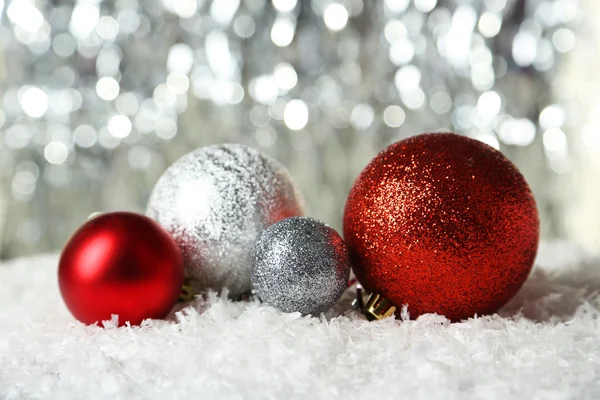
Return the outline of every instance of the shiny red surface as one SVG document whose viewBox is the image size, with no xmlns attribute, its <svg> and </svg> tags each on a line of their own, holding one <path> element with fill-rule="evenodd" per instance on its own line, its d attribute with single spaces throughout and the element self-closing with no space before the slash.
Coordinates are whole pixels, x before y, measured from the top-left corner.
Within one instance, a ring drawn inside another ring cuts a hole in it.
<svg viewBox="0 0 600 400">
<path fill-rule="evenodd" d="M 123 325 L 127 321 L 135 325 L 147 318 L 163 318 L 168 314 L 177 300 L 183 283 L 183 260 L 176 243 L 160 225 L 151 219 L 142 215 L 125 212 L 119 212 L 100 215 L 88 221 L 75 232 L 69 240 L 61 255 L 58 271 L 60 290 L 67 307 L 77 319 L 87 324 L 110 319 L 112 314 L 119 314 L 119 324 Z"/>
<path fill-rule="evenodd" d="M 391 145 L 375 157 L 358 177 L 351 190 L 346 205 L 344 219 L 344 234 L 357 279 L 369 291 L 378 293 L 400 307 L 405 303 L 412 318 L 428 312 L 442 314 L 453 320 L 493 313 L 515 295 L 528 276 L 533 264 L 539 241 L 539 220 L 535 201 L 527 183 L 514 165 L 498 151 L 478 141 L 453 134 L 426 134 L 407 139 Z"/>
</svg>

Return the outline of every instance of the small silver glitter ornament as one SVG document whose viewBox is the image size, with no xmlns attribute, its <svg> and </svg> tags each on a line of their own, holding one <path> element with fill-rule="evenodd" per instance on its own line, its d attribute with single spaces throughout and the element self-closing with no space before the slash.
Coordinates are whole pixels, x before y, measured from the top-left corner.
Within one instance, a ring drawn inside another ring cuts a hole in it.
<svg viewBox="0 0 600 400">
<path fill-rule="evenodd" d="M 350 271 L 350 266 L 346 247 L 342 238 L 334 229 L 316 219 L 305 217 L 292 217 L 276 223 L 264 231 L 257 242 L 254 262 L 252 266 L 252 280 L 257 294 L 261 300 L 286 312 L 300 312 L 304 314 L 316 314 L 326 311 L 338 301 L 347 287 Z"/>
<path fill-rule="evenodd" d="M 250 268 L 253 258 L 255 243 L 263 230 L 280 219 L 303 214 L 302 199 L 286 168 L 275 160 L 250 147 L 236 144 L 225 144 L 200 148 L 184 156 L 167 169 L 156 184 L 149 201 L 147 215 L 156 220 L 172 234 L 181 249 L 184 259 L 187 282 L 195 293 L 210 288 L 218 290 L 226 287 L 233 298 L 251 289 Z"/>
</svg>

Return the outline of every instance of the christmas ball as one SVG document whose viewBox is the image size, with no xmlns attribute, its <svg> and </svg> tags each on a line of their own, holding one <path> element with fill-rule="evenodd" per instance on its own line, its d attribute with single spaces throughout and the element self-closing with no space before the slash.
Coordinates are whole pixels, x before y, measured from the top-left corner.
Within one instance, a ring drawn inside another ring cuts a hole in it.
<svg viewBox="0 0 600 400">
<path fill-rule="evenodd" d="M 453 134 L 424 134 L 395 143 L 378 154 L 359 175 L 350 192 L 344 214 L 344 234 L 355 274 L 365 289 L 383 296 L 399 309 L 407 304 L 411 318 L 426 313 L 442 314 L 454 321 L 474 316 L 493 313 L 516 294 L 530 273 L 537 250 L 539 238 L 539 219 L 533 195 L 524 178 L 513 164 L 498 151 L 479 141 Z"/>
<path fill-rule="evenodd" d="M 347 250 L 342 238 L 334 229 L 319 221 L 308 217 L 292 217 L 276 223 L 264 231 L 257 242 L 254 262 L 252 266 L 252 281 L 258 297 L 264 302 L 280 309 L 285 312 L 300 312 L 304 314 L 316 314 L 326 311 L 337 302 L 347 287 L 350 271 L 350 267 Z"/>
<path fill-rule="evenodd" d="M 72 235 L 61 254 L 58 273 L 60 290 L 67 307 L 78 320 L 87 324 L 109 320 L 113 314 L 119 315 L 119 325 L 123 325 L 127 322 L 138 324 L 147 318 L 165 318 L 175 304 L 180 293 L 183 282 L 183 260 L 175 242 L 161 226 L 146 216 L 125 212 L 102 214 L 89 220 Z"/>
<path fill-rule="evenodd" d="M 227 288 L 231 296 L 236 297 L 251 289 L 250 270 L 256 242 L 260 234 L 265 228 L 282 219 L 303 214 L 301 197 L 287 170 L 280 163 L 252 148 L 236 144 L 225 144 L 200 148 L 184 156 L 167 169 L 154 188 L 148 204 L 147 215 L 159 222 L 174 238 L 181 250 L 184 260 L 186 283 L 196 292 L 210 288 L 218 290 Z"/>
</svg>

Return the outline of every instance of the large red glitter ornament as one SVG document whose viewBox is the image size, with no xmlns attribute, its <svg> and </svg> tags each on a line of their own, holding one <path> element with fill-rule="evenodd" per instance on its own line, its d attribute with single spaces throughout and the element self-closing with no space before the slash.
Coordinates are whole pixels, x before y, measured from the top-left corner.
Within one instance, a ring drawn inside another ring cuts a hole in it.
<svg viewBox="0 0 600 400">
<path fill-rule="evenodd" d="M 516 294 L 530 273 L 537 250 L 539 238 L 539 220 L 536 205 L 528 184 L 514 165 L 498 151 L 481 142 L 458 135 L 445 133 L 420 135 L 393 144 L 377 155 L 360 174 L 350 192 L 345 209 L 344 234 L 356 276 L 366 290 L 381 295 L 398 308 L 406 303 L 411 318 L 427 313 L 439 313 L 454 321 L 466 318 L 495 312 Z"/>
<path fill-rule="evenodd" d="M 119 315 L 119 325 L 123 325 L 128 321 L 132 324 L 138 324 L 147 318 L 163 318 L 169 313 L 180 294 L 183 282 L 183 259 L 175 242 L 161 226 L 150 218 L 137 214 L 125 212 L 117 212 L 100 215 L 88 221 L 73 234 L 62 253 L 59 265 L 59 283 L 62 296 L 71 313 L 79 320 L 87 324 L 111 319 L 112 314 Z"/>
</svg>

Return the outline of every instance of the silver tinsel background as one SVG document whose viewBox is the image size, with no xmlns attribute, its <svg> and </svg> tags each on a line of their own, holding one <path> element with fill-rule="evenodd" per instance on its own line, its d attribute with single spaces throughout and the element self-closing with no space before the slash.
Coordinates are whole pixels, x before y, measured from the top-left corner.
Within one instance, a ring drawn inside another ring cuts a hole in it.
<svg viewBox="0 0 600 400">
<path fill-rule="evenodd" d="M 0 115 L 0 258 L 61 248 L 70 233 L 94 212 L 114 210 L 143 211 L 154 183 L 170 163 L 200 145 L 237 141 L 269 153 L 288 167 L 304 193 L 309 214 L 339 228 L 346 195 L 357 174 L 376 153 L 391 142 L 425 131 L 450 130 L 480 139 L 505 152 L 521 168 L 537 196 L 544 237 L 569 237 L 592 249 L 599 241 L 600 221 L 594 207 L 600 196 L 587 185 L 599 173 L 590 166 L 600 153 L 596 127 L 600 122 L 592 119 L 595 84 L 585 80 L 598 70 L 591 20 L 597 14 L 593 0 L 272 0 L 79 0 L 14 0 L 4 3 L 1 28 Z"/>
</svg>

